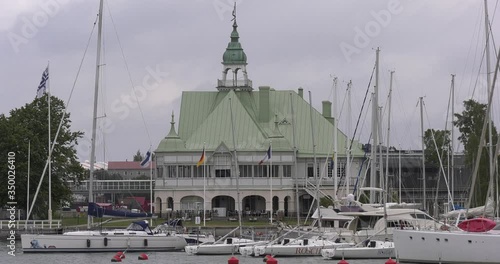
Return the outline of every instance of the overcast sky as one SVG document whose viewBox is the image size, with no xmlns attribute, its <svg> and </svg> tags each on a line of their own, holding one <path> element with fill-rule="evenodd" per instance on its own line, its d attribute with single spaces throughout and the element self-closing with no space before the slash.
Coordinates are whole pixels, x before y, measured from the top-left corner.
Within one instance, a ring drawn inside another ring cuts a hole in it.
<svg viewBox="0 0 500 264">
<path fill-rule="evenodd" d="M 338 103 L 343 104 L 348 80 L 353 80 L 351 124 L 354 129 L 375 62 L 375 48 L 380 47 L 380 75 L 379 104 L 386 108 L 389 85 L 389 71 L 394 70 L 391 131 L 391 145 L 405 149 L 420 148 L 420 111 L 417 105 L 419 97 L 423 96 L 425 105 L 424 128 L 444 129 L 452 73 L 456 75 L 455 112 L 462 111 L 462 101 L 472 97 L 485 103 L 486 97 L 486 72 L 484 64 L 480 70 L 484 45 L 484 1 L 429 0 L 425 1 L 382 0 L 370 1 L 293 1 L 238 0 L 237 5 L 237 18 L 240 40 L 248 58 L 247 70 L 254 87 L 269 86 L 281 90 L 295 90 L 303 86 L 307 99 L 307 92 L 312 91 L 313 105 L 321 112 L 321 100 L 333 100 L 332 76 L 338 77 Z M 231 33 L 233 1 L 223 0 L 174 1 L 170 0 L 106 0 L 105 4 L 103 85 L 99 115 L 106 115 L 104 143 L 97 147 L 97 161 L 130 160 L 138 148 L 144 153 L 151 143 L 154 150 L 169 131 L 172 110 L 177 123 L 182 91 L 214 91 L 217 79 L 221 78 L 221 61 Z M 52 94 L 67 101 L 98 12 L 98 0 L 20 0 L 3 2 L 0 12 L 0 78 L 2 82 L 0 101 L 0 114 L 33 101 L 43 71 L 50 60 L 50 87 Z M 73 129 L 87 132 L 77 151 L 81 161 L 89 159 L 89 143 L 93 104 L 96 44 L 95 30 L 69 106 Z M 370 132 L 370 114 L 365 111 L 360 122 L 361 142 L 366 143 Z M 489 1 L 489 11 L 494 39 L 498 34 L 498 23 L 494 16 L 497 1 Z M 347 101 L 342 110 L 341 127 L 347 133 Z M 131 80 L 137 91 L 143 118 L 133 95 Z M 491 64 L 493 70 L 495 53 L 492 46 Z M 388 127 L 384 119 L 384 130 Z"/>
</svg>

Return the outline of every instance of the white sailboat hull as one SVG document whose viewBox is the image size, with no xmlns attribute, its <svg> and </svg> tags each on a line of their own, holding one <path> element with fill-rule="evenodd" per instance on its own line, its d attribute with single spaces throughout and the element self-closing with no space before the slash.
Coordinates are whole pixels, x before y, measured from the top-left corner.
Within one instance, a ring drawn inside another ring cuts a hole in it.
<svg viewBox="0 0 500 264">
<path fill-rule="evenodd" d="M 397 254 L 401 262 L 432 263 L 499 263 L 500 259 L 500 252 L 499 248 L 500 242 L 500 234 L 496 231 L 492 231 L 481 233 L 475 233 L 460 231 L 427 231 L 405 230 L 395 230 L 394 235 L 394 242 L 397 250 Z"/>
<path fill-rule="evenodd" d="M 321 250 L 326 249 L 333 249 L 337 247 L 345 247 L 353 245 L 349 243 L 337 243 L 329 242 L 327 243 L 320 243 L 308 245 L 283 245 L 279 244 L 275 245 L 257 246 L 254 247 L 254 255 L 257 256 L 273 255 L 274 256 L 321 256 Z"/>
<path fill-rule="evenodd" d="M 185 238 L 174 236 L 168 236 L 142 235 L 130 236 L 78 235 L 50 235 L 22 234 L 21 237 L 22 248 L 24 253 L 51 252 L 96 252 L 135 251 L 181 251 L 187 244 Z"/>
<path fill-rule="evenodd" d="M 376 246 L 372 247 L 367 246 L 365 247 L 353 247 L 330 249 L 326 249 L 321 252 L 322 256 L 326 259 L 383 259 L 394 258 L 396 257 L 395 250 L 393 242 L 384 242 L 380 241 Z"/>
<path fill-rule="evenodd" d="M 239 252 L 240 247 L 252 246 L 256 244 L 262 242 L 243 242 L 245 243 L 225 244 L 210 244 L 198 245 L 186 246 L 185 249 L 186 253 L 193 255 L 229 255 L 234 254 Z"/>
</svg>

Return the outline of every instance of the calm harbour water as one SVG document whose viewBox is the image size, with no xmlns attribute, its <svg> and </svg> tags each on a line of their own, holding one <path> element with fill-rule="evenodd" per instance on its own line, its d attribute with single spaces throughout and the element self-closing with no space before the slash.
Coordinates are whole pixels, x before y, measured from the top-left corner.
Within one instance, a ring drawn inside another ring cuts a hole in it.
<svg viewBox="0 0 500 264">
<path fill-rule="evenodd" d="M 20 242 L 16 243 L 16 256 L 9 255 L 6 240 L 0 243 L 0 263 L 17 264 L 29 264 L 33 263 L 48 264 L 92 264 L 111 263 L 111 258 L 116 254 L 112 252 L 106 253 L 52 253 L 46 254 L 42 253 L 36 254 L 23 254 Z M 202 264 L 214 263 L 225 264 L 231 256 L 190 256 L 183 252 L 149 252 L 149 260 L 143 261 L 137 259 L 140 253 L 133 252 L 126 254 L 126 258 L 121 262 L 130 264 L 137 263 L 145 264 L 150 263 L 160 263 L 164 264 L 171 263 Z M 286 258 L 277 258 L 279 264 L 319 264 L 338 263 L 338 260 L 325 260 L 320 257 L 307 257 L 297 258 L 290 257 Z M 240 255 L 234 255 L 239 259 L 239 263 L 244 264 L 260 264 L 264 263 L 261 257 L 256 258 L 252 257 L 244 257 Z M 386 259 L 380 259 L 376 260 L 349 260 L 349 264 L 382 264 L 386 262 Z"/>
</svg>

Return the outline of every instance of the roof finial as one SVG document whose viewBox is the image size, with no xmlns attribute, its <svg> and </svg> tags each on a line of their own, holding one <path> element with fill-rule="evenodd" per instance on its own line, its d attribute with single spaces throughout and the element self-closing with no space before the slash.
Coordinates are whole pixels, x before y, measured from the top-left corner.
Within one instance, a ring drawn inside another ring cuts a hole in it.
<svg viewBox="0 0 500 264">
<path fill-rule="evenodd" d="M 175 130 L 174 112 L 175 111 L 172 111 L 172 116 L 171 114 L 172 119 L 170 123 L 171 125 L 170 131 L 169 132 L 167 136 L 165 137 L 168 138 L 178 138 L 178 136 Z"/>
</svg>

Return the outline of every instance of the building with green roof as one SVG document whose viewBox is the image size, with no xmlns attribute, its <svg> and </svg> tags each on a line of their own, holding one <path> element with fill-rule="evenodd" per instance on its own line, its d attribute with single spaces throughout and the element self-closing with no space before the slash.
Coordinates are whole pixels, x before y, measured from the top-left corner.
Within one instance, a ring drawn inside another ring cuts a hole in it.
<svg viewBox="0 0 500 264">
<path fill-rule="evenodd" d="M 240 41 L 235 19 L 230 41 L 223 55 L 222 67 L 222 77 L 213 91 L 183 91 L 177 129 L 173 113 L 170 131 L 155 150 L 158 178 L 155 185 L 155 213 L 173 211 L 197 211 L 202 210 L 217 211 L 216 215 L 225 216 L 240 209 L 244 215 L 267 214 L 281 210 L 285 215 L 294 215 L 298 210 L 303 214 L 308 212 L 316 192 L 314 188 L 319 183 L 321 196 L 328 195 L 335 198 L 332 158 L 334 149 L 334 121 L 331 102 L 323 101 L 321 113 L 313 108 L 303 97 L 303 89 L 293 90 L 277 90 L 267 86 L 261 86 L 254 90 L 246 70 L 247 58 Z M 351 151 L 352 162 L 350 170 L 346 170 L 346 150 L 350 141 L 344 133 L 338 131 L 337 163 L 338 181 L 341 186 L 347 180 L 350 191 L 358 175 L 366 170 L 363 164 L 364 156 L 363 146 L 354 140 Z M 337 192 L 339 198 L 347 195 L 345 186 Z M 197 167 L 203 152 L 204 162 Z M 313 145 L 313 133 L 316 141 Z"/>
</svg>

